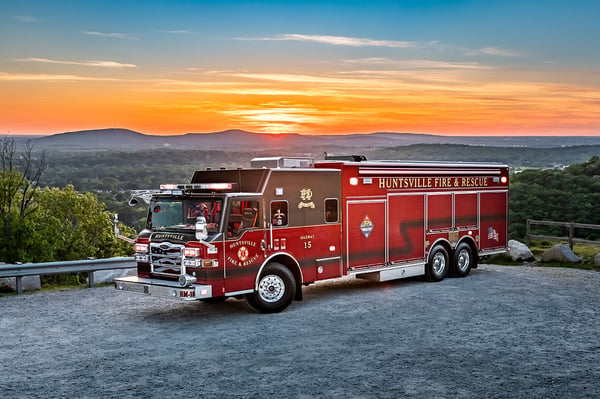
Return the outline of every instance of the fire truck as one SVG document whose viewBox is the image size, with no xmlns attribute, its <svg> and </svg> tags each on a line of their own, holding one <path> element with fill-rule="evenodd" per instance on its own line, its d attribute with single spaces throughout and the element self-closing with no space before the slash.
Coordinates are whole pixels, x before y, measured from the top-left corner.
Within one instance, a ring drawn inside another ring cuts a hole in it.
<svg viewBox="0 0 600 399">
<path fill-rule="evenodd" d="M 419 276 L 431 281 L 439 281 L 450 275 L 464 278 L 477 265 L 480 257 L 505 252 L 507 248 L 508 166 L 499 164 L 427 162 L 368 161 L 361 155 L 315 162 L 312 158 L 292 157 L 255 158 L 249 168 L 201 170 L 194 173 L 190 183 L 164 185 L 150 197 L 146 226 L 134 242 L 138 275 L 115 279 L 115 289 L 184 300 L 219 302 L 231 297 L 245 298 L 250 306 L 260 313 L 282 312 L 294 300 L 302 300 L 302 287 L 318 281 L 352 275 L 361 278 L 380 281 Z"/>
</svg>

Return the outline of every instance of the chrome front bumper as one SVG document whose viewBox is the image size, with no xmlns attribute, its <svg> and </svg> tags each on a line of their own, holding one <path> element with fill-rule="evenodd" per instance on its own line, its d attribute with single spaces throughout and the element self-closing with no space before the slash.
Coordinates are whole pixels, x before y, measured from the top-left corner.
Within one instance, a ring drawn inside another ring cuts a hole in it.
<svg viewBox="0 0 600 399">
<path fill-rule="evenodd" d="M 139 293 L 147 295 L 177 299 L 186 301 L 210 298 L 212 297 L 212 285 L 194 285 L 187 287 L 182 287 L 177 281 L 169 281 L 147 278 L 143 278 L 136 276 L 128 276 L 130 277 L 115 278 L 114 283 L 115 289 L 119 291 L 125 291 Z"/>
</svg>

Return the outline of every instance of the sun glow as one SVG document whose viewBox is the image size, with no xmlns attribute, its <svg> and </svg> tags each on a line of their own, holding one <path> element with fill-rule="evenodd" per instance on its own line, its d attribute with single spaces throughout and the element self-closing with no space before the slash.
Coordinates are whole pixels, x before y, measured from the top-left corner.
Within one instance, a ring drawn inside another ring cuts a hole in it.
<svg viewBox="0 0 600 399">
<path fill-rule="evenodd" d="M 596 134 L 600 119 L 597 107 L 600 97 L 600 86 L 553 82 L 555 72 L 548 72 L 546 82 L 533 82 L 527 71 L 509 74 L 488 66 L 456 63 L 436 63 L 420 60 L 399 62 L 394 70 L 374 69 L 383 62 L 377 58 L 371 68 L 333 72 L 296 74 L 212 72 L 201 74 L 193 73 L 182 79 L 139 78 L 78 75 L 73 73 L 47 74 L 0 73 L 6 94 L 0 108 L 0 119 L 8 124 L 6 130 L 34 133 L 50 133 L 108 126 L 121 126 L 151 134 L 179 134 L 189 132 L 205 132 L 236 128 L 263 133 L 336 134 L 387 131 L 460 135 L 483 134 L 491 135 L 522 134 Z M 35 119 L 23 111 L 37 109 Z M 133 70 L 137 68 L 100 68 L 104 70 Z"/>
<path fill-rule="evenodd" d="M 316 125 L 326 123 L 325 119 L 319 115 L 319 110 L 310 108 L 284 107 L 280 107 L 256 109 L 230 110 L 222 112 L 241 124 L 251 126 L 259 132 L 275 134 L 282 133 L 301 133 L 306 126 Z"/>
</svg>

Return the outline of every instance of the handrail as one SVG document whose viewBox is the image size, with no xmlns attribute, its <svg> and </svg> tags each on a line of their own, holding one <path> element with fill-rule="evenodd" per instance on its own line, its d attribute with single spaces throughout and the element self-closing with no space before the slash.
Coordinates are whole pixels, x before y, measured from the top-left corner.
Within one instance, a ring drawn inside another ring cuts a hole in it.
<svg viewBox="0 0 600 399">
<path fill-rule="evenodd" d="M 0 278 L 12 277 L 16 277 L 16 288 L 17 294 L 23 293 L 22 277 L 29 276 L 47 274 L 58 274 L 65 273 L 88 272 L 88 284 L 90 288 L 94 286 L 94 281 L 93 272 L 101 270 L 126 269 L 135 268 L 136 264 L 134 257 L 112 257 L 114 258 L 94 259 L 37 263 L 15 264 L 0 264 Z"/>
<path fill-rule="evenodd" d="M 544 221 L 540 220 L 528 219 L 526 221 L 526 237 L 527 245 L 530 245 L 530 239 L 534 239 L 555 240 L 560 241 L 565 240 L 569 242 L 569 247 L 573 250 L 573 244 L 576 243 L 600 245 L 600 241 L 593 241 L 574 237 L 574 229 L 576 228 L 600 230 L 600 225 L 568 222 Z M 568 228 L 569 234 L 570 235 L 561 237 L 535 234 L 531 233 L 531 225 L 561 226 L 562 227 Z"/>
</svg>

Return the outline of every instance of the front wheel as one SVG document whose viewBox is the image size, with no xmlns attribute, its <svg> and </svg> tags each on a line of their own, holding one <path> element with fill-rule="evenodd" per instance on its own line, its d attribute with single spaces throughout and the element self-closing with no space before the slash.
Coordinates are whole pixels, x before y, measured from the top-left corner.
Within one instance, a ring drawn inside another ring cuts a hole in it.
<svg viewBox="0 0 600 399">
<path fill-rule="evenodd" d="M 432 281 L 440 281 L 446 277 L 449 271 L 449 256 L 447 251 L 444 247 L 440 245 L 435 245 L 430 252 L 429 256 L 429 260 L 426 266 L 426 271 L 425 276 L 427 280 Z"/>
<path fill-rule="evenodd" d="M 246 295 L 246 299 L 250 306 L 262 313 L 274 313 L 282 311 L 289 306 L 295 296 L 296 286 L 294 277 L 290 270 L 278 263 L 273 263 L 266 266 L 258 282 L 258 289 L 252 293 Z"/>
</svg>

